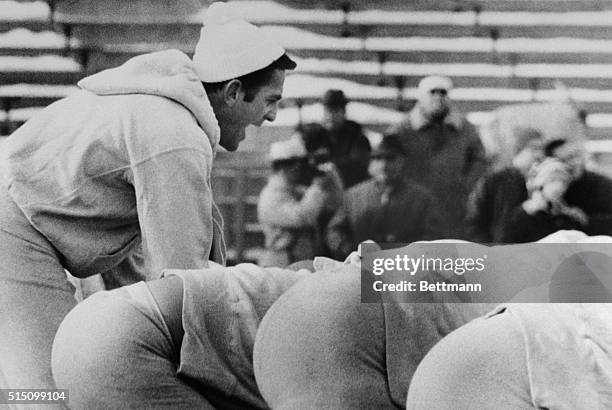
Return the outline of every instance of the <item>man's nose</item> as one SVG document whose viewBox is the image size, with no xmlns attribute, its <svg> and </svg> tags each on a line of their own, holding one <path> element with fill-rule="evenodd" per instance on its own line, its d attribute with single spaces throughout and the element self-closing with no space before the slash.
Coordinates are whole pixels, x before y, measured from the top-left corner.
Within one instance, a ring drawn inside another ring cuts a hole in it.
<svg viewBox="0 0 612 410">
<path fill-rule="evenodd" d="M 274 121 L 277 115 L 278 107 L 276 104 L 271 110 L 266 113 L 265 117 L 264 117 L 267 121 L 272 122 Z"/>
</svg>

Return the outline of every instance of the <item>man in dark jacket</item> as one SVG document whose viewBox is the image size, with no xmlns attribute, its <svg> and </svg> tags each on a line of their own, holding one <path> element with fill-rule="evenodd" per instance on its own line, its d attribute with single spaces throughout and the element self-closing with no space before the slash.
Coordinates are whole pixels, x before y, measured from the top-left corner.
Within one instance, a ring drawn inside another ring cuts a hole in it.
<svg viewBox="0 0 612 410">
<path fill-rule="evenodd" d="M 427 188 L 419 186 L 410 180 L 404 170 L 407 164 L 407 157 L 400 139 L 394 135 L 384 136 L 381 143 L 373 151 L 369 168 L 372 178 L 357 185 L 346 191 L 345 196 L 344 220 L 348 223 L 352 238 L 352 243 L 344 248 L 353 250 L 362 241 L 373 240 L 379 243 L 409 243 L 420 240 L 446 239 L 448 231 L 439 211 L 439 202 Z M 331 224 L 330 232 L 327 233 L 328 242 L 333 242 L 330 237 L 340 225 L 338 214 Z"/>
<path fill-rule="evenodd" d="M 460 239 L 465 237 L 463 224 L 468 196 L 476 182 L 486 169 L 485 151 L 475 127 L 466 120 L 463 116 L 451 109 L 449 94 L 452 88 L 452 81 L 445 77 L 432 77 L 425 77 L 419 84 L 419 97 L 415 106 L 408 114 L 404 120 L 390 129 L 389 133 L 400 136 L 408 156 L 407 175 L 418 184 L 430 189 L 440 202 L 442 214 L 448 224 L 450 237 Z"/>
<path fill-rule="evenodd" d="M 324 115 L 323 126 L 328 130 L 331 141 L 331 156 L 332 161 L 338 169 L 345 187 L 348 188 L 369 178 L 368 169 L 369 157 L 371 149 L 369 141 L 365 135 L 360 124 L 346 118 L 346 107 L 349 101 L 341 90 L 330 89 L 326 92 L 323 98 Z"/>
</svg>

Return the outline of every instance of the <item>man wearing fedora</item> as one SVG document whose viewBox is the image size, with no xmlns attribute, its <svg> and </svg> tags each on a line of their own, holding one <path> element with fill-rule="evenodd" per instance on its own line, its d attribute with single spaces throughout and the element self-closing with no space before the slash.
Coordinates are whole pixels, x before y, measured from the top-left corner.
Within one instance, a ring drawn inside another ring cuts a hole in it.
<svg viewBox="0 0 612 410">
<path fill-rule="evenodd" d="M 345 202 L 343 210 L 335 215 L 331 224 L 331 230 L 340 229 L 348 223 L 352 243 L 344 249 L 355 249 L 359 243 L 369 239 L 381 243 L 409 243 L 421 240 L 429 240 L 446 237 L 448 232 L 440 214 L 439 202 L 428 189 L 412 182 L 405 171 L 408 159 L 399 136 L 391 134 L 384 137 L 373 149 L 369 167 L 371 178 L 347 190 L 345 194 Z"/>
<path fill-rule="evenodd" d="M 421 80 L 418 87 L 418 99 L 414 107 L 400 123 L 391 127 L 388 133 L 400 136 L 402 143 L 409 158 L 406 172 L 409 178 L 421 185 L 430 189 L 440 202 L 443 217 L 448 225 L 450 237 L 460 239 L 465 237 L 464 226 L 467 198 L 479 177 L 483 175 L 487 167 L 484 147 L 474 126 L 467 121 L 464 116 L 453 110 L 449 94 L 453 87 L 452 81 L 447 77 L 431 76 Z"/>
<path fill-rule="evenodd" d="M 369 178 L 368 169 L 369 156 L 371 149 L 370 143 L 364 133 L 361 125 L 346 117 L 346 107 L 349 101 L 342 90 L 330 89 L 323 96 L 323 105 L 324 111 L 323 126 L 328 130 L 331 141 L 331 151 L 332 161 L 337 167 L 346 189 Z"/>
<path fill-rule="evenodd" d="M 283 48 L 254 25 L 232 16 L 224 3 L 214 3 L 209 7 L 193 59 L 178 50 L 168 50 L 134 57 L 121 66 L 100 72 L 79 81 L 79 91 L 47 107 L 8 138 L 3 147 L 0 217 L 0 372 L 12 388 L 53 388 L 50 366 L 52 341 L 61 320 L 75 304 L 74 290 L 66 278 L 65 269 L 80 279 L 125 266 L 139 248 L 144 258 L 144 270 L 133 275 L 140 280 L 158 278 L 166 268 L 189 269 L 207 267 L 209 259 L 225 264 L 225 248 L 221 216 L 212 198 L 211 183 L 212 162 L 219 147 L 233 152 L 245 137 L 245 127 L 275 120 L 284 85 L 285 71 L 296 67 Z"/>
</svg>

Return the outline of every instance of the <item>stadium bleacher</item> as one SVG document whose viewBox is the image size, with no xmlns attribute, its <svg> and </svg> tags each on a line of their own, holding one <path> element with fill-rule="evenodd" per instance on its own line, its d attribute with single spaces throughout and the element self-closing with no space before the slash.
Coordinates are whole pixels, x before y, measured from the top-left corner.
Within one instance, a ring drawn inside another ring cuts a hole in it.
<svg viewBox="0 0 612 410">
<path fill-rule="evenodd" d="M 476 124 L 485 122 L 491 109 L 511 103 L 571 99 L 588 113 L 591 141 L 588 146 L 606 173 L 612 169 L 612 66 L 612 0 L 458 0 L 322 1 L 287 0 L 281 2 L 236 0 L 228 2 L 237 13 L 262 26 L 282 42 L 299 62 L 298 70 L 287 77 L 284 103 L 275 123 L 250 132 L 257 139 L 247 139 L 239 151 L 233 154 L 220 153 L 213 184 L 226 221 L 227 242 L 232 244 L 232 261 L 253 260 L 262 244 L 261 230 L 254 220 L 257 194 L 268 171 L 264 154 L 270 142 L 288 136 L 299 122 L 320 120 L 323 111 L 318 100 L 327 88 L 341 88 L 354 102 L 348 106 L 349 116 L 380 133 L 412 106 L 416 95 L 415 87 L 421 77 L 432 73 L 451 76 L 457 85 L 452 95 L 458 107 Z M 86 75 L 121 63 L 135 55 L 165 48 L 177 48 L 191 54 L 198 37 L 203 10 L 190 1 L 187 8 L 152 0 L 117 4 L 124 9 L 105 14 L 105 5 L 95 4 L 88 8 L 72 9 L 71 4 L 80 2 L 0 0 L 0 136 L 9 134 L 42 107 L 76 90 L 76 81 Z M 563 91 L 556 89 L 559 80 L 568 88 Z M 154 12 L 144 13 L 149 2 Z"/>
</svg>

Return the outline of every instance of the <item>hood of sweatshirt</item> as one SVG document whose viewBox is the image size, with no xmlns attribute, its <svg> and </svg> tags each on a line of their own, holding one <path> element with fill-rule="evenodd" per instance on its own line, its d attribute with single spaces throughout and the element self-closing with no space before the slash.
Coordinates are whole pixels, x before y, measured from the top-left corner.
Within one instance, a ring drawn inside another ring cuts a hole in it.
<svg viewBox="0 0 612 410">
<path fill-rule="evenodd" d="M 108 69 L 87 77 L 78 82 L 78 87 L 98 95 L 137 94 L 147 94 L 165 97 L 173 100 L 183 105 L 194 115 L 197 121 L 210 140 L 214 152 L 220 139 L 219 125 L 209 100 L 202 84 L 197 75 L 192 61 L 186 54 L 177 50 L 166 50 L 133 57 L 122 65 L 116 68 Z"/>
</svg>

